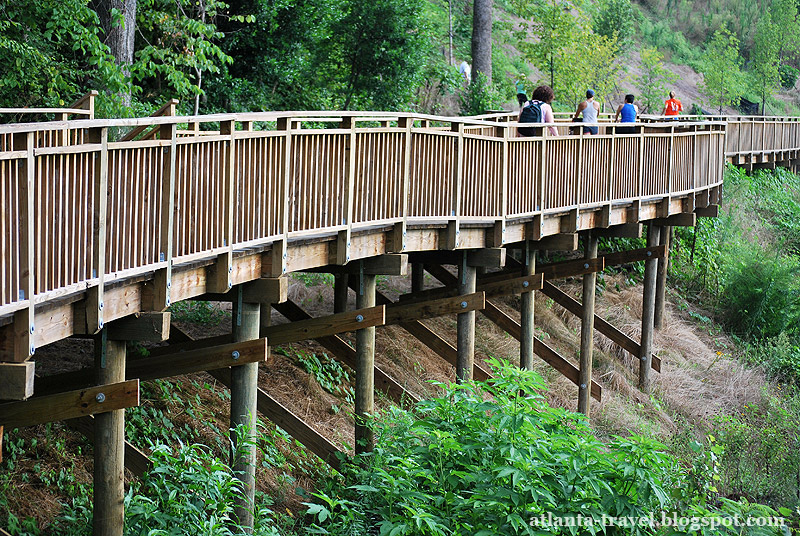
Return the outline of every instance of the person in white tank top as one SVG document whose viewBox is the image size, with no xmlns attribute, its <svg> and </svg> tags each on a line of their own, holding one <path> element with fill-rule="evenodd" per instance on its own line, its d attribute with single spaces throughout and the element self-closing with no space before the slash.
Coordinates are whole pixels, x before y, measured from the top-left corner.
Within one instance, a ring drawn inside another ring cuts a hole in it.
<svg viewBox="0 0 800 536">
<path fill-rule="evenodd" d="M 586 90 L 586 100 L 579 104 L 573 117 L 573 121 L 577 120 L 579 115 L 582 115 L 582 123 L 597 123 L 598 114 L 600 109 L 600 103 L 594 100 L 595 93 L 592 89 Z M 583 126 L 583 133 L 594 135 L 598 134 L 599 130 L 597 126 Z"/>
</svg>

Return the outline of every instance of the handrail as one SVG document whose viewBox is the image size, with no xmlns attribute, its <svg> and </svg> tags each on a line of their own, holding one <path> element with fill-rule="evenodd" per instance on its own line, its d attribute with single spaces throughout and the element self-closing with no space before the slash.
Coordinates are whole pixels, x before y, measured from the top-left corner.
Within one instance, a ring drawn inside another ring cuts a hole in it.
<svg viewBox="0 0 800 536">
<path fill-rule="evenodd" d="M 258 250 L 286 251 L 291 242 L 334 236 L 336 261 L 343 263 L 364 252 L 352 250 L 351 236 L 392 228 L 392 251 L 434 248 L 476 247 L 474 235 L 496 246 L 555 233 L 613 224 L 611 218 L 621 207 L 637 221 L 717 202 L 727 153 L 738 148 L 735 158 L 753 151 L 800 151 L 800 121 L 673 122 L 622 124 L 598 123 L 600 135 L 549 136 L 517 137 L 517 122 L 501 117 L 453 118 L 410 113 L 303 111 L 177 117 L 173 116 L 0 125 L 0 133 L 9 143 L 0 149 L 0 201 L 6 209 L 0 217 L 0 316 L 27 311 L 33 319 L 33 306 L 71 295 L 86 295 L 100 308 L 85 319 L 88 327 L 102 322 L 102 299 L 104 286 L 132 278 L 157 279 L 163 292 L 157 298 L 168 301 L 171 269 L 199 262 L 222 264 L 222 289 L 235 251 Z M 109 128 L 141 127 L 154 133 L 150 139 L 109 141 Z M 410 238 L 419 226 L 443 228 L 437 239 Z M 288 268 L 287 255 L 275 255 L 269 272 L 277 275 Z M 632 134 L 611 134 L 618 126 L 634 126 Z M 320 128 L 308 128 L 303 123 L 321 120 Z M 556 122 L 555 127 L 564 132 L 571 124 Z M 209 131 L 197 131 L 202 123 L 209 124 Z"/>
</svg>

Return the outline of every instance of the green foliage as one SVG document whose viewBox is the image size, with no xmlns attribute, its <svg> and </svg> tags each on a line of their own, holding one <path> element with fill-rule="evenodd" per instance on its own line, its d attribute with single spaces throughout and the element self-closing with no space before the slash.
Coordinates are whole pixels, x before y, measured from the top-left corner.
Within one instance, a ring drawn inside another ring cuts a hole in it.
<svg viewBox="0 0 800 536">
<path fill-rule="evenodd" d="M 329 358 L 326 354 L 322 354 L 321 360 L 316 354 L 299 351 L 296 355 L 299 363 L 303 369 L 314 377 L 323 389 L 330 393 L 343 398 L 348 404 L 354 404 L 354 391 L 351 385 L 351 378 L 348 372 L 336 360 Z"/>
<path fill-rule="evenodd" d="M 497 108 L 499 99 L 498 95 L 492 86 L 488 81 L 484 73 L 478 73 L 473 78 L 470 84 L 460 93 L 461 113 L 464 115 L 480 115 L 486 113 L 486 111 Z"/>
<path fill-rule="evenodd" d="M 720 462 L 721 486 L 728 496 L 745 497 L 757 502 L 779 506 L 795 506 L 800 504 L 800 499 L 797 476 L 800 472 L 800 408 L 797 400 L 790 397 L 765 395 L 760 402 L 748 404 L 735 414 L 716 417 L 713 426 L 721 444 L 725 446 Z"/>
<path fill-rule="evenodd" d="M 667 69 L 662 63 L 663 57 L 655 48 L 645 48 L 640 51 L 642 63 L 641 74 L 634 77 L 634 82 L 640 93 L 639 99 L 643 106 L 642 113 L 660 113 L 669 91 L 670 86 L 677 81 L 678 76 Z"/>
<path fill-rule="evenodd" d="M 629 0 L 603 0 L 598 3 L 592 22 L 594 32 L 609 39 L 615 38 L 621 46 L 627 44 L 634 35 L 636 28 L 637 14 Z"/>
<path fill-rule="evenodd" d="M 781 86 L 785 89 L 792 89 L 796 84 L 799 73 L 800 75 L 800 71 L 796 68 L 789 65 L 783 64 L 779 66 L 779 73 L 781 82 Z"/>
<path fill-rule="evenodd" d="M 727 27 L 715 32 L 699 63 L 699 70 L 704 75 L 700 88 L 707 98 L 707 104 L 722 113 L 724 107 L 738 105 L 743 89 L 743 77 L 740 69 L 742 62 L 739 52 L 739 39 L 727 29 Z"/>
<path fill-rule="evenodd" d="M 342 481 L 331 481 L 326 488 L 314 494 L 316 501 L 308 507 L 314 521 L 311 532 L 319 534 L 416 534 L 420 535 L 469 534 L 536 534 L 529 518 L 542 515 L 590 517 L 599 521 L 603 514 L 614 516 L 641 516 L 667 505 L 669 460 L 658 443 L 642 437 L 614 438 L 607 446 L 596 440 L 583 416 L 547 406 L 541 393 L 545 385 L 537 374 L 494 361 L 496 377 L 490 381 L 444 386 L 442 396 L 419 403 L 413 413 L 395 407 L 373 423 L 377 440 L 375 451 L 350 468 Z M 647 532 L 637 528 L 632 534 Z"/>
<path fill-rule="evenodd" d="M 193 536 L 200 534 L 211 534 L 223 536 L 243 535 L 247 532 L 234 521 L 233 506 L 241 494 L 242 484 L 234 475 L 230 467 L 214 456 L 206 447 L 196 444 L 173 448 L 160 444 L 155 444 L 150 455 L 154 467 L 146 476 L 140 487 L 132 485 L 125 499 L 126 517 L 126 533 L 132 535 L 153 536 L 163 534 Z M 270 511 L 264 506 L 256 509 L 256 526 L 253 534 L 263 536 L 279 536 L 269 520 Z"/>
<path fill-rule="evenodd" d="M 205 325 L 218 325 L 225 319 L 230 317 L 230 312 L 224 311 L 209 302 L 203 301 L 196 301 L 186 300 L 186 301 L 174 303 L 168 309 L 172 314 L 172 321 L 187 322 Z"/>
<path fill-rule="evenodd" d="M 580 9 L 581 5 L 579 1 L 563 0 L 553 0 L 549 2 L 541 0 L 511 0 L 511 4 L 516 14 L 523 19 L 514 34 L 517 39 L 519 50 L 545 74 L 548 84 L 558 93 L 561 89 L 562 80 L 557 72 L 557 67 L 565 49 L 570 46 L 581 29 L 587 26 L 588 22 Z M 577 17 L 572 14 L 573 9 L 578 13 Z"/>
<path fill-rule="evenodd" d="M 779 68 L 779 49 L 776 38 L 778 30 L 771 18 L 770 12 L 767 12 L 761 19 L 756 30 L 749 71 L 751 87 L 757 90 L 762 103 L 762 114 L 766 114 L 766 99 L 778 86 L 781 82 Z"/>
<path fill-rule="evenodd" d="M 645 43 L 652 48 L 665 53 L 667 58 L 676 63 L 683 63 L 689 65 L 695 65 L 700 58 L 700 49 L 688 41 L 682 32 L 673 30 L 670 26 L 668 22 L 662 20 L 652 21 L 644 17 L 639 24 L 639 30 Z"/>
<path fill-rule="evenodd" d="M 99 112 L 115 107 L 115 98 L 111 96 L 125 87 L 124 77 L 107 46 L 103 44 L 98 17 L 82 0 L 19 0 L 12 2 L 0 2 L 0 65 L 4 66 L 0 74 L 0 106 L 9 107 L 32 106 L 65 106 L 90 89 L 107 89 L 110 95 L 103 95 L 97 104 Z"/>
<path fill-rule="evenodd" d="M 218 43 L 224 36 L 216 27 L 215 20 L 219 13 L 227 9 L 228 5 L 218 0 L 205 0 L 201 2 L 190 0 L 137 0 L 137 30 L 140 37 L 136 47 L 135 60 L 130 70 L 134 81 L 143 86 L 146 95 L 151 91 L 157 92 L 163 101 L 167 95 L 185 101 L 198 97 L 203 94 L 202 81 L 204 73 L 219 73 L 223 65 L 232 63 L 233 59 L 222 51 Z M 193 113 L 198 113 L 197 104 Z"/>
</svg>

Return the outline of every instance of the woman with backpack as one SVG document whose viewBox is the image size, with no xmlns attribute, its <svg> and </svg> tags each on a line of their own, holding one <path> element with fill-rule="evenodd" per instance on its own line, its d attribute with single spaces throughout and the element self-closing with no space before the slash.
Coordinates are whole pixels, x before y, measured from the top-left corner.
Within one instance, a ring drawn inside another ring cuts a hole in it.
<svg viewBox="0 0 800 536">
<path fill-rule="evenodd" d="M 518 119 L 518 123 L 554 123 L 554 117 L 551 104 L 554 99 L 554 92 L 549 86 L 543 85 L 537 87 L 533 92 L 531 100 L 524 105 L 520 111 Z M 524 127 L 518 127 L 518 136 L 533 136 L 538 134 L 538 128 Z M 551 135 L 558 135 L 558 131 L 554 126 L 550 126 L 549 131 Z"/>
</svg>

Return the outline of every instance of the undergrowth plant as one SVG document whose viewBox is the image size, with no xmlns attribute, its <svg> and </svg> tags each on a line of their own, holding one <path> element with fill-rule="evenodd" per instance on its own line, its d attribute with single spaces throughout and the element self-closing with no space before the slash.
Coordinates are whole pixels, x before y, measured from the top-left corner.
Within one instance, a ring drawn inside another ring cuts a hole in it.
<svg viewBox="0 0 800 536">
<path fill-rule="evenodd" d="M 661 444 L 643 436 L 616 437 L 607 445 L 596 439 L 583 416 L 547 406 L 543 396 L 544 382 L 537 374 L 494 361 L 495 378 L 486 382 L 468 382 L 461 385 L 440 385 L 443 395 L 418 403 L 414 411 L 392 408 L 372 422 L 376 438 L 375 450 L 345 470 L 343 478 L 329 480 L 314 496 L 315 500 L 308 508 L 314 522 L 308 532 L 317 534 L 448 535 L 472 535 L 570 533 L 537 528 L 530 519 L 551 515 L 562 518 L 581 516 L 599 521 L 603 515 L 643 517 L 670 504 L 668 489 L 672 486 L 672 462 Z M 648 534 L 647 529 L 629 528 L 619 534 Z"/>
</svg>

